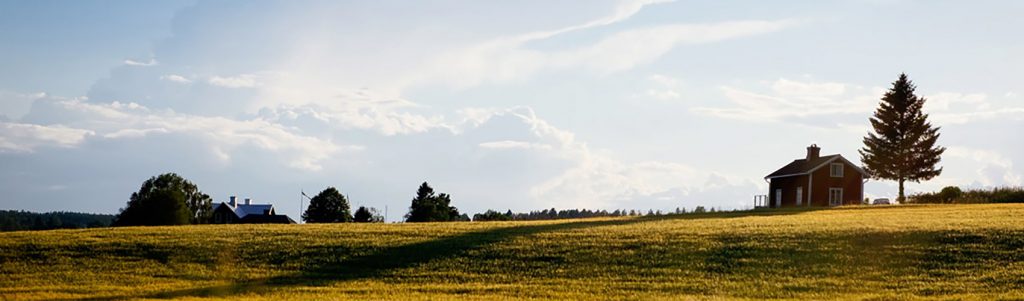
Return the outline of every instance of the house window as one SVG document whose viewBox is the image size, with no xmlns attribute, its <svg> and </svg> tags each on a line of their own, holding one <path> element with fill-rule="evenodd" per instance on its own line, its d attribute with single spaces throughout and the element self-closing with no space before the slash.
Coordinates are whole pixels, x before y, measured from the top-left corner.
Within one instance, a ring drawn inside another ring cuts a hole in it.
<svg viewBox="0 0 1024 301">
<path fill-rule="evenodd" d="M 843 195 L 843 189 L 841 188 L 829 188 L 829 205 L 832 206 L 837 206 L 842 205 Z"/>
<path fill-rule="evenodd" d="M 796 205 L 798 206 L 802 205 L 803 193 L 802 194 L 803 191 L 802 187 L 797 187 L 796 192 Z"/>
<path fill-rule="evenodd" d="M 830 173 L 831 177 L 843 177 L 844 172 L 843 167 L 845 166 L 841 163 L 833 163 L 831 164 L 830 165 Z"/>
</svg>

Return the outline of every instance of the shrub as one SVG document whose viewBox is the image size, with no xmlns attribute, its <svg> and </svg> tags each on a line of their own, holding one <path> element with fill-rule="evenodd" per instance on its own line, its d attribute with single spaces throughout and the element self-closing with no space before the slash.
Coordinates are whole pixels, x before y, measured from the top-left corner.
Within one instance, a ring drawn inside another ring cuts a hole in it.
<svg viewBox="0 0 1024 301">
<path fill-rule="evenodd" d="M 937 192 L 932 192 L 920 193 L 913 195 L 909 198 L 909 203 L 919 203 L 924 204 L 933 203 L 954 203 L 958 204 L 975 203 L 1024 203 L 1024 188 L 1020 187 L 999 187 L 988 189 L 971 189 L 964 191 L 958 187 L 952 186 L 948 186 Z"/>
</svg>

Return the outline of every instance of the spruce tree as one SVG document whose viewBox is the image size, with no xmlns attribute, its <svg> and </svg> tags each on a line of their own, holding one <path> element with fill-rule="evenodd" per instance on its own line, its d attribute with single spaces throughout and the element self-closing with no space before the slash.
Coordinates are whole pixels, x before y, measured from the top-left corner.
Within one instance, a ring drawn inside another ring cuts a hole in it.
<svg viewBox="0 0 1024 301">
<path fill-rule="evenodd" d="M 406 217 L 406 222 L 419 222 L 450 221 L 467 220 L 469 215 L 460 214 L 456 207 L 450 206 L 451 198 L 449 194 L 443 193 L 435 195 L 433 189 L 425 182 L 420 185 L 417 191 L 417 195 L 411 202 L 410 210 Z"/>
<path fill-rule="evenodd" d="M 351 222 L 353 219 L 348 201 L 335 187 L 329 187 L 310 199 L 310 203 L 302 217 L 306 222 L 313 223 L 328 223 Z"/>
<path fill-rule="evenodd" d="M 927 119 L 928 115 L 921 111 L 927 100 L 914 94 L 916 87 L 903 72 L 882 98 L 879 107 L 870 120 L 874 132 L 870 132 L 863 140 L 865 146 L 859 151 L 866 170 L 876 179 L 896 180 L 899 186 L 899 194 L 898 199 L 901 203 L 905 200 L 904 183 L 910 181 L 917 183 L 923 180 L 928 180 L 941 174 L 943 168 L 937 167 L 945 148 L 935 144 L 939 136 L 939 127 L 933 127 Z"/>
</svg>

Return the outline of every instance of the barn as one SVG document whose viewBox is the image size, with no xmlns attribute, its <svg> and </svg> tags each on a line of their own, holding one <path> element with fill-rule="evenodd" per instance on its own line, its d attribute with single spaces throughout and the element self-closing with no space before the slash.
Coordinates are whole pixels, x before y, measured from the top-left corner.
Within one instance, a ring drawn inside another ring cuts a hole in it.
<svg viewBox="0 0 1024 301">
<path fill-rule="evenodd" d="M 860 204 L 863 199 L 863 186 L 869 177 L 868 173 L 839 154 L 820 156 L 820 148 L 815 144 L 808 146 L 805 158 L 797 159 L 766 176 L 765 179 L 769 184 L 766 206 L 773 208 L 807 206 L 817 206 L 821 207 Z"/>
</svg>

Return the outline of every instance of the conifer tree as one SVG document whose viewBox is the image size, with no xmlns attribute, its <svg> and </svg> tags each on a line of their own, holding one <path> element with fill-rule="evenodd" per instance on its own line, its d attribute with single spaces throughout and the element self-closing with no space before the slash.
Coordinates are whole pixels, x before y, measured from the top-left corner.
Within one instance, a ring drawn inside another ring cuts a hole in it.
<svg viewBox="0 0 1024 301">
<path fill-rule="evenodd" d="M 904 183 L 910 181 L 917 183 L 923 180 L 928 180 L 941 174 L 943 168 L 937 167 L 945 148 L 935 144 L 939 136 L 939 127 L 935 127 L 927 120 L 928 116 L 921 110 L 927 100 L 914 94 L 916 87 L 903 72 L 882 98 L 879 107 L 870 120 L 874 132 L 870 132 L 863 140 L 864 146 L 859 152 L 865 168 L 875 179 L 897 180 L 899 187 L 898 199 L 901 203 L 905 200 Z"/>
<path fill-rule="evenodd" d="M 422 222 L 445 221 L 458 221 L 469 220 L 468 215 L 460 214 L 456 207 L 450 206 L 451 200 L 450 195 L 443 193 L 435 195 L 433 189 L 425 182 L 420 185 L 417 191 L 417 196 L 412 200 L 409 213 L 406 216 L 406 222 Z"/>
</svg>

